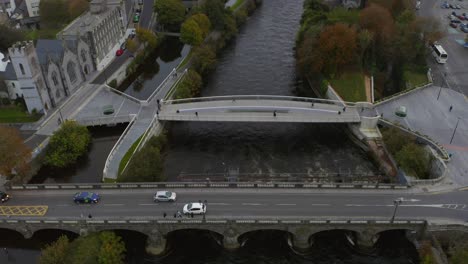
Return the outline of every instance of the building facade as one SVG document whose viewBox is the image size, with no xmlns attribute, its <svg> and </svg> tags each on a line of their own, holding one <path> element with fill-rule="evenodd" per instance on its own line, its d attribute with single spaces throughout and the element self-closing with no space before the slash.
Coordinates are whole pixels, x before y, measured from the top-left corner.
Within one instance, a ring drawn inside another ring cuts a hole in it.
<svg viewBox="0 0 468 264">
<path fill-rule="evenodd" d="M 108 6 L 106 0 L 93 0 L 90 4 L 90 10 L 73 21 L 62 31 L 58 34 L 58 38 L 68 42 L 71 41 L 76 41 L 80 38 L 85 39 L 90 45 L 90 51 L 92 60 L 95 67 L 99 64 L 112 49 L 115 45 L 119 44 L 119 41 L 123 36 L 125 32 L 126 26 L 121 16 L 123 10 L 118 6 Z"/>
</svg>

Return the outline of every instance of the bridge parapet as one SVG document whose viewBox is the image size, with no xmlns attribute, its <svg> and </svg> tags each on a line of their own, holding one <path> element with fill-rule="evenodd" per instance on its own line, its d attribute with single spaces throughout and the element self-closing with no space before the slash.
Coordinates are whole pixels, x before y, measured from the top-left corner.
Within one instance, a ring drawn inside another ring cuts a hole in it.
<svg viewBox="0 0 468 264">
<path fill-rule="evenodd" d="M 211 188 L 215 189 L 234 188 L 275 189 L 353 189 L 370 189 L 393 190 L 404 190 L 411 187 L 407 185 L 397 184 L 363 183 L 316 183 L 294 182 L 268 182 L 264 183 L 242 182 L 158 182 L 149 182 L 145 183 L 140 182 L 138 183 L 74 183 L 52 184 L 28 184 L 14 185 L 6 184 L 5 187 L 9 190 L 55 190 L 62 189 L 66 190 L 75 189 L 136 189 L 143 188 L 141 189 L 176 188 Z"/>
</svg>

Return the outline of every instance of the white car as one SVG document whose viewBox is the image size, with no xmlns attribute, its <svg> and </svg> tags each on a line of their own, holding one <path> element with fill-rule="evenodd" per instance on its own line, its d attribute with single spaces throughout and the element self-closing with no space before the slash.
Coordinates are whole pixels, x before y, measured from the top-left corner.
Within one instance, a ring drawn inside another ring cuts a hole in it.
<svg viewBox="0 0 468 264">
<path fill-rule="evenodd" d="M 176 200 L 176 194 L 175 192 L 165 191 L 159 191 L 157 192 L 156 192 L 153 198 L 154 202 L 175 202 Z"/>
<path fill-rule="evenodd" d="M 203 203 L 188 203 L 190 204 L 186 204 L 183 208 L 183 213 L 186 214 L 205 214 L 206 212 L 206 205 Z"/>
</svg>

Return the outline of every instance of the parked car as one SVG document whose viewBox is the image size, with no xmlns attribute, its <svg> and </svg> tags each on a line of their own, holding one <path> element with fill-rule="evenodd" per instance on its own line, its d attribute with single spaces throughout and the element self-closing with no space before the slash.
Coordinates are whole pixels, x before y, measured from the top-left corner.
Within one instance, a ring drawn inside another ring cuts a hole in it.
<svg viewBox="0 0 468 264">
<path fill-rule="evenodd" d="M 455 9 L 461 9 L 461 6 L 457 4 L 456 6 L 455 4 Z"/>
<path fill-rule="evenodd" d="M 143 5 L 143 0 L 138 0 L 138 4 L 140 5 Z"/>
<path fill-rule="evenodd" d="M 461 23 L 460 26 L 460 30 L 464 32 L 464 33 L 468 33 L 468 24 L 465 24 Z"/>
<path fill-rule="evenodd" d="M 0 198 L 2 203 L 3 203 L 9 200 L 11 197 L 10 195 L 4 192 L 0 191 Z"/>
<path fill-rule="evenodd" d="M 453 21 L 451 20 L 457 20 L 458 18 L 452 14 L 451 14 L 449 15 L 448 16 L 449 20 Z"/>
<path fill-rule="evenodd" d="M 206 212 L 206 205 L 202 203 L 188 203 L 190 204 L 186 204 L 183 208 L 183 213 L 186 214 L 205 214 Z"/>
<path fill-rule="evenodd" d="M 458 27 L 458 23 L 451 22 L 449 25 L 451 25 L 449 26 L 456 29 Z"/>
<path fill-rule="evenodd" d="M 456 19 L 449 21 L 452 23 L 459 24 L 462 22 L 460 20 Z"/>
<path fill-rule="evenodd" d="M 441 4 L 440 8 L 441 7 L 443 9 L 448 9 L 449 7 L 448 3 L 444 2 L 446 3 Z"/>
<path fill-rule="evenodd" d="M 78 204 L 81 203 L 98 203 L 100 199 L 100 197 L 97 193 L 89 192 L 79 192 L 75 194 L 73 198 L 73 201 Z"/>
<path fill-rule="evenodd" d="M 175 192 L 165 191 L 159 191 L 157 192 L 156 192 L 153 198 L 154 202 L 175 202 L 176 200 L 176 194 Z"/>
<path fill-rule="evenodd" d="M 124 52 L 124 50 L 122 49 L 118 49 L 116 52 L 116 56 L 121 56 Z"/>
<path fill-rule="evenodd" d="M 461 15 L 457 15 L 457 18 L 461 20 L 465 20 L 465 16 Z"/>
<path fill-rule="evenodd" d="M 134 29 L 129 35 L 128 39 L 129 38 L 130 39 L 134 39 L 136 35 L 136 31 Z"/>
<path fill-rule="evenodd" d="M 449 8 L 454 9 L 455 9 L 454 5 L 450 4 L 449 3 Z"/>
<path fill-rule="evenodd" d="M 134 16 L 133 21 L 134 23 L 138 23 L 140 18 L 139 12 L 138 14 L 137 12 Z"/>
</svg>

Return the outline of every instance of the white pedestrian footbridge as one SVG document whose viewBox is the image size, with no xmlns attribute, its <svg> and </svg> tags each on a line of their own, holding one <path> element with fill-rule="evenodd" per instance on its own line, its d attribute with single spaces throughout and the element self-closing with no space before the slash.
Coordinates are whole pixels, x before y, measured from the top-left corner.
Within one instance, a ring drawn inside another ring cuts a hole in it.
<svg viewBox="0 0 468 264">
<path fill-rule="evenodd" d="M 358 103 L 346 103 L 346 106 L 340 101 L 312 98 L 284 96 L 260 95 L 240 95 L 238 96 L 219 96 L 172 100 L 162 101 L 157 116 L 158 120 L 171 121 L 191 121 L 224 122 L 274 122 L 297 123 L 358 123 L 362 121 L 359 112 L 364 107 Z"/>
</svg>

